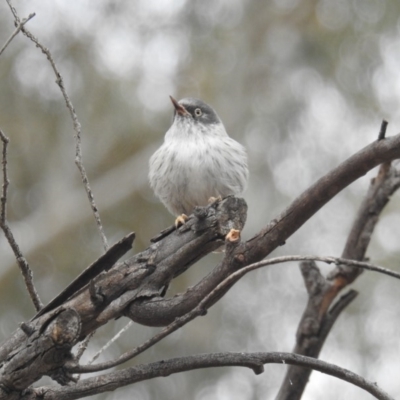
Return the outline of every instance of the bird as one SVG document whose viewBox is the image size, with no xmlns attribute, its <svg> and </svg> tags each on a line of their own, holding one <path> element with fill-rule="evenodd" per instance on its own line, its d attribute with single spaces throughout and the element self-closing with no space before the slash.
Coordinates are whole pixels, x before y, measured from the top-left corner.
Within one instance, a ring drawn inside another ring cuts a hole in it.
<svg viewBox="0 0 400 400">
<path fill-rule="evenodd" d="M 248 179 L 248 162 L 246 148 L 229 136 L 219 116 L 212 107 L 201 100 L 194 98 L 185 98 L 179 101 L 170 96 L 174 109 L 173 122 L 165 135 L 163 144 L 151 157 L 149 161 L 149 183 L 155 194 L 172 214 L 176 216 L 175 225 L 177 227 L 185 222 L 196 206 L 205 206 L 217 199 L 221 199 L 231 195 L 241 195 L 246 188 Z"/>
</svg>

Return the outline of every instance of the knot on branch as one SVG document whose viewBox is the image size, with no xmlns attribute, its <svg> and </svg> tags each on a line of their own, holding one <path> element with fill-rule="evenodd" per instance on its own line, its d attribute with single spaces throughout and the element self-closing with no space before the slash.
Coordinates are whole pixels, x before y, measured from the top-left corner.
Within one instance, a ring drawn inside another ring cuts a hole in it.
<svg viewBox="0 0 400 400">
<path fill-rule="evenodd" d="M 222 234 L 224 237 L 233 229 L 240 231 L 242 231 L 244 227 L 247 217 L 247 204 L 243 198 L 233 197 L 235 196 L 229 196 L 217 204 L 216 211 L 218 215 L 219 226 Z"/>
<path fill-rule="evenodd" d="M 32 334 L 26 337 L 19 347 L 15 349 L 12 356 L 2 364 L 0 369 L 1 383 L 11 391 L 20 391 L 25 389 L 30 385 L 45 375 L 51 376 L 62 367 L 67 359 L 72 358 L 71 350 L 78 340 L 81 327 L 81 320 L 79 314 L 73 309 L 63 309 L 58 313 L 35 325 L 31 323 Z M 64 378 L 68 381 L 68 377 Z"/>
<path fill-rule="evenodd" d="M 51 323 L 46 331 L 49 331 L 49 336 L 53 341 L 56 346 L 62 346 L 66 345 L 70 348 L 75 344 L 79 337 L 81 327 L 79 314 L 73 309 L 67 309 L 59 314 Z"/>
</svg>

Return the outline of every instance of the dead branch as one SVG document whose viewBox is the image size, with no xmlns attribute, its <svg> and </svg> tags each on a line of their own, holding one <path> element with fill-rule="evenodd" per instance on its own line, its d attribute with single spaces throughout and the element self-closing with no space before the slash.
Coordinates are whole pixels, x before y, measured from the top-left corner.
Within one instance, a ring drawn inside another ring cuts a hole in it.
<svg viewBox="0 0 400 400">
<path fill-rule="evenodd" d="M 301 263 L 301 269 L 309 295 L 309 300 L 298 327 L 296 338 L 296 345 L 293 352 L 313 357 L 318 357 L 326 338 L 339 314 L 357 295 L 356 291 L 351 291 L 341 299 L 332 307 L 331 306 L 341 290 L 350 284 L 361 274 L 362 270 L 345 264 L 339 264 L 329 275 L 327 280 L 322 276 L 313 262 Z M 361 205 L 341 256 L 355 260 L 363 260 L 373 232 L 380 214 L 392 195 L 400 186 L 400 171 L 385 162 L 380 168 L 377 177 L 373 179 L 367 194 Z M 278 400 L 295 399 L 300 399 L 311 374 L 311 370 L 294 367 L 289 367 L 277 397 Z M 315 291 L 310 291 L 308 283 L 310 279 Z M 343 308 L 343 298 L 347 300 Z M 309 279 L 312 273 L 313 277 Z"/>
<path fill-rule="evenodd" d="M 207 312 L 210 303 L 212 304 L 215 298 L 220 298 L 222 293 L 235 282 L 246 274 L 259 268 L 286 262 L 301 261 L 309 261 L 301 264 L 303 266 L 310 265 L 310 268 L 304 268 L 303 275 L 307 275 L 306 286 L 311 297 L 320 290 L 319 286 L 324 284 L 325 280 L 311 261 L 321 261 L 329 264 L 333 263 L 337 264 L 353 266 L 357 268 L 365 269 L 378 272 L 400 279 L 400 274 L 378 266 L 369 263 L 333 257 L 303 256 L 283 256 L 266 260 L 252 264 L 232 274 L 222 282 L 216 286 L 214 290 L 202 299 L 198 305 L 186 314 L 181 317 L 177 318 L 160 332 L 141 345 L 123 354 L 116 359 L 99 364 L 91 365 L 79 365 L 76 363 L 69 364 L 66 368 L 70 373 L 85 373 L 101 371 L 114 367 L 126 362 L 140 354 L 189 322 L 199 316 L 204 316 Z M 349 301 L 349 295 L 345 298 Z M 314 270 L 314 274 L 309 273 Z M 335 320 L 338 315 L 335 314 Z"/>
<path fill-rule="evenodd" d="M 69 400 L 114 390 L 126 385 L 157 377 L 164 377 L 176 373 L 205 368 L 215 367 L 238 366 L 250 368 L 257 374 L 264 372 L 264 364 L 287 364 L 310 368 L 346 381 L 365 390 L 379 400 L 394 400 L 373 382 L 368 381 L 353 372 L 316 359 L 290 353 L 212 353 L 165 360 L 145 365 L 140 365 L 103 375 L 82 380 L 72 386 L 56 387 L 44 387 L 33 389 L 19 399 L 26 400 Z"/>
<path fill-rule="evenodd" d="M 3 53 L 10 43 L 14 38 L 21 30 L 24 25 L 36 15 L 35 13 L 31 13 L 27 18 L 25 18 L 17 24 L 16 23 L 16 28 L 14 32 L 12 33 L 3 46 L 0 50 L 0 57 L 2 53 Z"/>
<path fill-rule="evenodd" d="M 145 251 L 114 267 L 109 271 L 92 280 L 90 284 L 80 290 L 61 306 L 35 319 L 24 329 L 19 329 L 0 349 L 0 360 L 6 361 L 9 354 L 17 348 L 23 349 L 28 339 L 26 332 L 42 331 L 44 325 L 62 310 L 74 309 L 80 317 L 81 330 L 78 340 L 82 340 L 91 332 L 111 319 L 123 315 L 147 325 L 165 325 L 186 314 L 195 307 L 225 279 L 234 272 L 246 266 L 249 261 L 264 255 L 286 240 L 289 235 L 333 196 L 355 179 L 377 164 L 400 156 L 400 135 L 371 144 L 322 178 L 318 182 L 305 192 L 276 220 L 271 223 L 259 234 L 245 243 L 232 243 L 223 260 L 213 271 L 196 285 L 181 295 L 168 299 L 163 299 L 168 283 L 204 255 L 220 246 L 223 239 L 232 227 L 241 230 L 245 221 L 246 207 L 244 201 L 230 196 L 222 202 L 207 208 L 207 212 L 197 212 L 198 217 L 192 216 L 185 225 L 151 246 Z M 212 306 L 228 289 L 231 285 L 208 302 L 207 307 Z M 15 388 L 10 380 L 6 378 L 7 386 L 11 392 Z M 8 365 L 5 361 L 1 372 Z M 24 369 L 21 365 L 21 374 Z"/>
<path fill-rule="evenodd" d="M 29 347 L 30 355 L 39 359 L 43 357 L 42 347 L 33 343 L 32 338 L 39 340 L 49 324 L 67 310 L 72 310 L 77 316 L 80 331 L 69 344 L 70 348 L 100 326 L 123 315 L 125 309 L 132 302 L 140 302 L 148 298 L 162 296 L 171 279 L 179 275 L 200 258 L 221 246 L 224 238 L 233 228 L 242 230 L 246 217 L 247 206 L 243 199 L 229 197 L 220 202 L 209 205 L 201 214 L 201 219 L 192 216 L 183 226 L 158 242 L 151 245 L 148 249 L 124 262 L 118 263 L 108 271 L 91 278 L 88 284 L 71 295 L 69 299 L 56 308 L 50 307 L 43 315 L 40 313 L 28 323 L 23 324 L 0 348 L 0 381 L 6 387 L 8 392 L 21 391 L 24 381 L 28 385 L 42 376 L 44 371 L 57 371 L 59 363 L 46 358 L 46 369 L 31 369 L 29 364 L 19 364 L 18 381 L 14 383 L 14 376 L 9 374 L 9 363 L 12 362 L 13 370 L 17 359 L 10 360 L 10 353 L 21 354 Z M 63 361 L 72 360 L 72 356 L 66 357 L 62 348 Z M 100 264 L 109 268 L 109 264 L 100 261 L 92 265 Z M 154 319 L 153 325 L 160 324 Z M 55 355 L 54 360 L 60 360 Z M 100 260 L 109 255 L 105 254 Z M 68 380 L 64 375 L 63 379 Z"/>
<path fill-rule="evenodd" d="M 102 392 L 141 380 L 196 368 L 227 365 L 247 365 L 260 374 L 265 359 L 239 364 L 238 358 L 231 364 L 220 360 L 227 355 L 223 355 L 213 364 L 215 354 L 203 359 L 195 356 L 140 366 L 88 379 L 67 387 L 30 389 L 30 385 L 44 375 L 50 376 L 64 385 L 74 380 L 65 366 L 77 366 L 71 352 L 72 347 L 110 320 L 124 315 L 137 322 L 151 326 L 173 325 L 173 329 L 190 320 L 194 316 L 201 315 L 216 302 L 253 266 L 280 245 L 341 190 L 376 166 L 400 158 L 400 135 L 385 139 L 384 127 L 378 141 L 366 147 L 322 178 L 302 194 L 280 215 L 250 240 L 241 244 L 235 235 L 228 236 L 227 250 L 223 261 L 207 276 L 183 294 L 164 300 L 166 290 L 171 280 L 182 273 L 199 259 L 219 247 L 232 228 L 242 230 L 246 217 L 246 205 L 243 200 L 231 197 L 206 208 L 201 208 L 177 231 L 170 229 L 162 233 L 149 248 L 124 262 L 114 264 L 120 253 L 105 262 L 100 258 L 47 307 L 28 323 L 24 323 L 0 348 L 0 398 L 65 398 L 71 399 Z M 344 296 L 332 307 L 332 302 L 340 291 L 359 275 L 354 268 L 343 265 L 338 266 L 327 282 L 313 264 L 303 264 L 303 273 L 310 296 L 309 307 L 303 317 L 306 323 L 299 328 L 298 341 L 305 351 L 318 353 L 337 316 L 355 296 L 354 292 Z M 51 64 L 74 125 L 76 144 L 76 162 L 101 235 L 104 247 L 109 248 L 82 161 L 81 142 L 81 126 L 50 51 L 45 47 L 23 26 L 11 2 L 7 0 L 21 31 L 41 49 Z M 355 240 L 343 254 L 343 258 L 362 260 L 370 238 L 362 236 L 377 223 L 369 217 L 353 232 L 351 240 Z M 274 360 L 327 372 L 330 367 L 318 360 L 280 353 Z M 347 370 L 332 374 L 366 389 L 378 398 L 389 399 L 380 389 Z M 323 292 L 320 301 L 315 301 L 316 289 Z M 137 354 L 156 342 L 144 343 Z M 5 171 L 3 191 L 6 194 L 7 176 Z M 303 376 L 297 375 L 301 383 L 308 370 Z M 184 370 L 181 362 L 187 362 Z M 357 258 L 356 253 L 363 257 Z"/>
<path fill-rule="evenodd" d="M 7 221 L 7 198 L 9 181 L 8 176 L 7 155 L 7 151 L 9 140 L 7 136 L 0 130 L 0 139 L 2 143 L 2 170 L 3 178 L 2 191 L 0 203 L 1 203 L 0 220 L 0 226 L 4 233 L 10 246 L 14 253 L 16 260 L 24 279 L 27 290 L 36 310 L 37 311 L 41 309 L 43 305 L 38 294 L 33 282 L 33 274 L 26 259 L 23 255 L 18 244 L 17 243 Z"/>
<path fill-rule="evenodd" d="M 156 321 L 165 326 L 172 322 L 176 318 L 185 314 L 195 307 L 198 303 L 220 283 L 234 272 L 253 263 L 258 262 L 269 254 L 279 246 L 284 244 L 287 239 L 324 205 L 338 193 L 369 170 L 382 163 L 391 161 L 400 157 L 400 134 L 371 144 L 352 156 L 319 180 L 299 196 L 283 213 L 273 220 L 255 236 L 247 241 L 237 245 L 232 254 L 227 257 L 203 279 L 184 293 L 169 299 L 155 298 L 144 300 L 140 303 L 134 301 L 127 310 L 126 315 L 133 320 L 142 324 L 149 325 Z M 357 260 L 357 258 L 343 254 L 343 258 Z"/>
<path fill-rule="evenodd" d="M 21 23 L 20 19 L 16 10 L 12 5 L 10 0 L 6 0 L 14 17 L 16 25 L 20 27 L 20 31 L 34 43 L 46 56 L 53 70 L 56 77 L 56 82 L 60 89 L 68 110 L 69 110 L 75 132 L 75 162 L 77 166 L 93 213 L 105 251 L 108 249 L 108 243 L 102 224 L 100 216 L 89 181 L 82 159 L 81 138 L 81 125 L 79 121 L 74 107 L 65 88 L 63 78 L 57 67 L 53 57 L 49 49 L 43 45 L 41 43 L 32 33 L 25 28 L 24 24 L 26 21 Z"/>
</svg>

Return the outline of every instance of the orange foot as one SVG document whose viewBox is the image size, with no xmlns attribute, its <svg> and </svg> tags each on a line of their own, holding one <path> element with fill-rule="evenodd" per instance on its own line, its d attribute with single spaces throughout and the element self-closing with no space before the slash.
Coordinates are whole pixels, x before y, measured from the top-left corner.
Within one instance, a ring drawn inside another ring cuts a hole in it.
<svg viewBox="0 0 400 400">
<path fill-rule="evenodd" d="M 215 197 L 214 197 L 213 196 L 209 198 L 208 201 L 209 204 L 216 202 L 222 201 L 222 197 L 221 196 Z"/>
<path fill-rule="evenodd" d="M 184 214 L 182 214 L 178 216 L 175 220 L 175 227 L 178 228 L 183 225 L 184 225 L 186 221 L 188 218 L 188 216 Z"/>
<path fill-rule="evenodd" d="M 226 235 L 225 240 L 231 242 L 231 243 L 236 242 L 240 240 L 240 231 L 235 229 L 231 229 L 229 233 Z"/>
</svg>

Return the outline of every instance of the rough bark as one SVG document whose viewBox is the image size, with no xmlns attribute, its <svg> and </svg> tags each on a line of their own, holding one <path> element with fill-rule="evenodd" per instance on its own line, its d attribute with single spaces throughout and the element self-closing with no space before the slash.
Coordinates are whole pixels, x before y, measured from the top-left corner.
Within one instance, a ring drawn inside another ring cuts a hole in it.
<svg viewBox="0 0 400 400">
<path fill-rule="evenodd" d="M 309 300 L 299 324 L 296 336 L 296 343 L 293 353 L 317 358 L 334 323 L 342 310 L 357 296 L 357 292 L 351 290 L 343 296 L 332 306 L 339 293 L 359 276 L 364 270 L 348 266 L 339 265 L 330 273 L 327 280 L 321 275 L 314 262 L 305 262 L 301 264 L 301 269 L 309 297 Z M 372 180 L 369 190 L 361 204 L 342 253 L 343 258 L 363 261 L 380 214 L 388 202 L 391 196 L 400 186 L 400 171 L 385 162 L 380 168 L 377 177 Z M 300 399 L 303 394 L 312 370 L 293 366 L 289 366 L 276 400 L 293 400 Z"/>
</svg>

